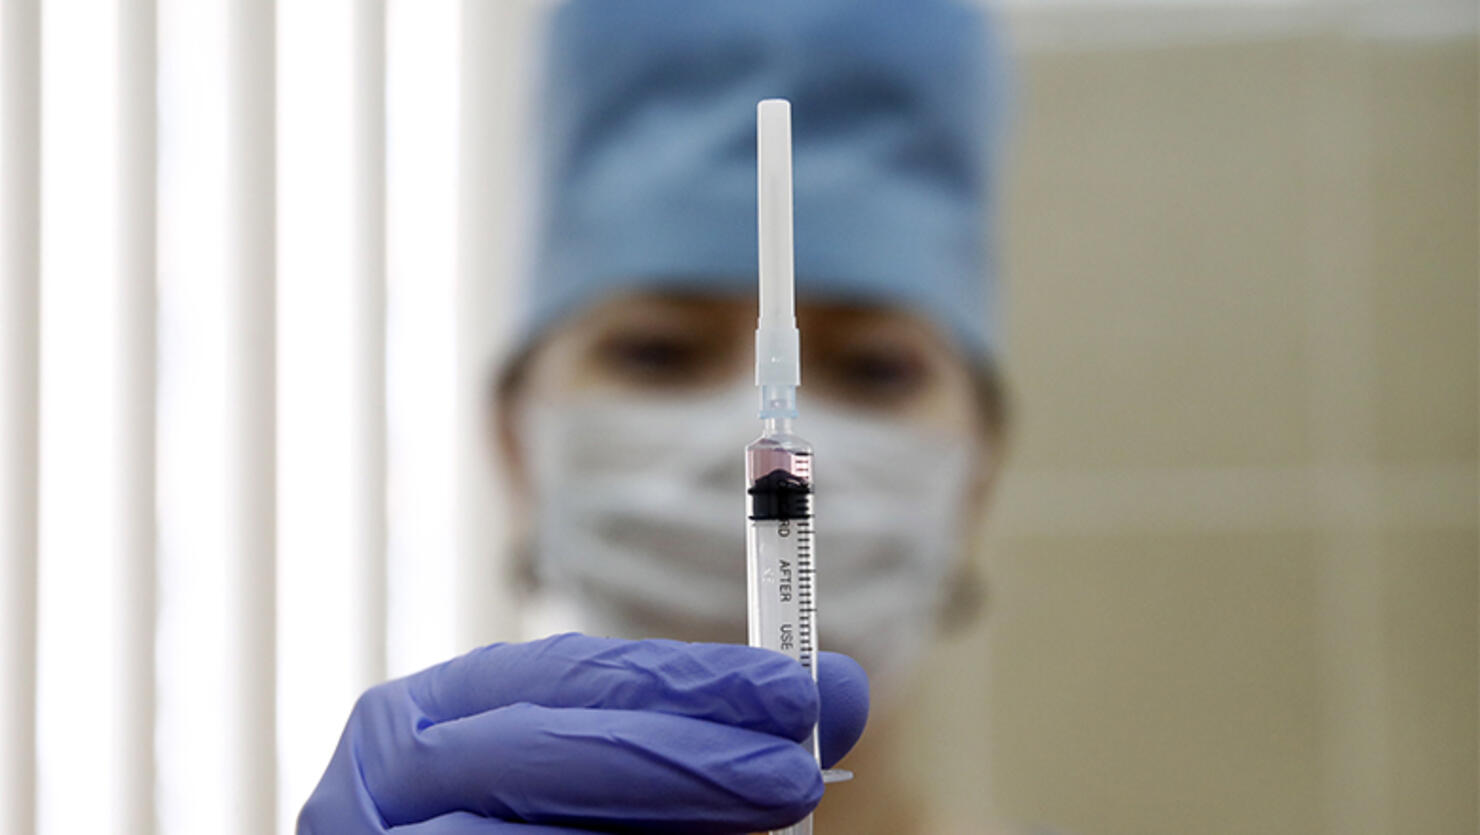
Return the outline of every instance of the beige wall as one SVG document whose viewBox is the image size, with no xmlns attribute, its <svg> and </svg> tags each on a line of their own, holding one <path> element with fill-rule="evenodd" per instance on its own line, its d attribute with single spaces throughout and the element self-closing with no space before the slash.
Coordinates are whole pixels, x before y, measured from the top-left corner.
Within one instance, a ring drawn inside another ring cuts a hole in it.
<svg viewBox="0 0 1480 835">
<path fill-rule="evenodd" d="M 971 817 L 987 814 L 986 772 L 1006 815 L 1053 823 L 1079 835 L 1475 833 L 1477 772 L 1477 63 L 1473 39 L 1323 35 L 1309 30 L 1176 45 L 1032 48 L 1021 63 L 1024 89 L 1004 234 L 1011 372 L 1019 406 L 1013 455 L 986 541 L 993 606 L 985 625 L 948 643 L 937 660 L 919 731 L 917 766 L 945 804 Z"/>
</svg>

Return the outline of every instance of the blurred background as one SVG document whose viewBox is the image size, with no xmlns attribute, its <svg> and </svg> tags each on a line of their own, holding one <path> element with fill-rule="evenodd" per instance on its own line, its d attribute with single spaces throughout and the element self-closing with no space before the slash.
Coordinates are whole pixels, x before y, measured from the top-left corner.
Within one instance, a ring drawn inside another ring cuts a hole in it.
<svg viewBox="0 0 1480 835">
<path fill-rule="evenodd" d="M 993 810 L 1080 833 L 1472 833 L 1478 829 L 1477 384 L 1480 380 L 1477 7 L 1461 0 L 1018 0 L 999 5 L 1017 57 L 1018 97 L 1002 218 L 1014 430 L 1010 461 L 982 539 L 991 597 L 985 621 L 942 642 L 919 719 L 916 773 L 938 801 L 971 819 Z M 4 0 L 0 7 L 0 270 L 0 569 L 1 660 L 0 829 L 6 832 L 288 833 L 361 689 L 514 632 L 515 611 L 501 580 L 499 504 L 479 412 L 489 364 L 507 336 L 506 297 L 524 261 L 532 63 L 545 1 Z"/>
</svg>

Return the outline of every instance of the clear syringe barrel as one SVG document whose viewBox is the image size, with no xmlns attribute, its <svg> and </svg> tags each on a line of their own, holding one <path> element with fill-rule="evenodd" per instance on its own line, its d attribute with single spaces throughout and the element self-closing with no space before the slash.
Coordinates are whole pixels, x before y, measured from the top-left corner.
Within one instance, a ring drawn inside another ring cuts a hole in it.
<svg viewBox="0 0 1480 835">
<path fill-rule="evenodd" d="M 765 435 L 747 447 L 748 540 L 749 644 L 781 652 L 796 660 L 815 677 L 816 632 L 814 531 L 811 507 L 812 451 L 806 441 L 791 435 Z"/>
<path fill-rule="evenodd" d="M 746 448 L 749 644 L 783 653 L 799 662 L 816 681 L 817 641 L 815 582 L 816 577 L 812 501 L 812 446 L 792 433 L 790 416 L 764 416 L 764 434 Z M 811 835 L 813 822 L 810 816 L 794 826 L 775 831 L 772 835 Z M 805 744 L 816 758 L 819 754 L 815 729 Z"/>
</svg>

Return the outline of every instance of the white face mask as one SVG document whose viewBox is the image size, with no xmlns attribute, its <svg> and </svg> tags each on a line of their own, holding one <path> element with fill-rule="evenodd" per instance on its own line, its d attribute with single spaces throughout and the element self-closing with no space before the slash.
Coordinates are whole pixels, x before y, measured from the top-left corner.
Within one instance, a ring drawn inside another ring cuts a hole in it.
<svg viewBox="0 0 1480 835">
<path fill-rule="evenodd" d="M 744 447 L 759 434 L 754 388 L 742 386 L 709 398 L 643 402 L 606 399 L 533 409 L 523 417 L 537 511 L 533 547 L 540 592 L 525 621 L 531 637 L 565 629 L 629 638 L 662 637 L 694 641 L 746 642 L 746 592 Z M 929 434 L 915 427 L 805 403 L 796 431 L 816 448 L 815 497 L 820 646 L 855 656 L 874 680 L 876 698 L 886 694 L 922 655 L 947 592 L 946 585 L 961 551 L 966 492 L 979 441 Z"/>
</svg>

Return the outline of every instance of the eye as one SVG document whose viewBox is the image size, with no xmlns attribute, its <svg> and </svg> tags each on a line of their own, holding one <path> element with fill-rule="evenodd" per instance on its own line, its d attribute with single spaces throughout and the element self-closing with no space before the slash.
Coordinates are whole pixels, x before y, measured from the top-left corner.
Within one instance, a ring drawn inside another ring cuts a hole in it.
<svg viewBox="0 0 1480 835">
<path fill-rule="evenodd" d="M 635 331 L 609 335 L 596 346 L 596 356 L 600 365 L 609 372 L 632 381 L 649 384 L 677 384 L 687 382 L 703 374 L 709 355 L 703 340 L 675 333 L 644 333 Z"/>
<path fill-rule="evenodd" d="M 883 346 L 868 346 L 846 350 L 836 355 L 829 364 L 833 382 L 843 394 L 854 400 L 882 405 L 893 405 L 923 391 L 929 378 L 927 365 L 917 353 L 905 347 Z"/>
</svg>

